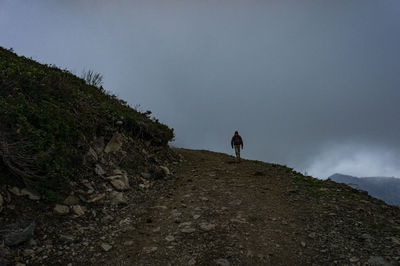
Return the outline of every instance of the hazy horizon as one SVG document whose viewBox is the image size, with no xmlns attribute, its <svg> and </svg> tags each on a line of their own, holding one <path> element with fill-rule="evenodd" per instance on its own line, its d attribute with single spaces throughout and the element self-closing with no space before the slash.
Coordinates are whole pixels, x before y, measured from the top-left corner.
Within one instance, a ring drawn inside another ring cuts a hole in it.
<svg viewBox="0 0 400 266">
<path fill-rule="evenodd" d="M 126 0 L 48 1 L 0 0 L 0 46 L 14 49 L 16 53 L 47 64 L 53 64 L 79 75 L 83 70 L 91 69 L 104 75 L 104 87 L 133 106 L 140 104 L 143 110 L 151 110 L 157 119 L 175 129 L 176 139 L 174 146 L 198 149 L 206 149 L 233 154 L 229 142 L 234 131 L 238 130 L 244 140 L 243 157 L 284 164 L 316 177 L 325 178 L 335 173 L 359 176 L 400 176 L 400 55 L 400 2 L 395 0 L 379 1 L 366 0 L 334 1 L 303 0 L 245 1 L 194 1 Z"/>
</svg>

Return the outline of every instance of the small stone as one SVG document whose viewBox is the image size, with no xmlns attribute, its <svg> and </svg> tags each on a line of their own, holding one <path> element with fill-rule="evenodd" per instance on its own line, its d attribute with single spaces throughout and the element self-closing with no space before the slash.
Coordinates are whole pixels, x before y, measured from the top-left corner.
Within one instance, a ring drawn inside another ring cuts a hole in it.
<svg viewBox="0 0 400 266">
<path fill-rule="evenodd" d="M 170 175 L 170 170 L 165 166 L 160 166 L 160 167 L 164 173 L 166 175 Z"/>
<path fill-rule="evenodd" d="M 153 230 L 151 231 L 155 233 L 160 232 L 160 227 L 157 227 L 153 229 Z"/>
<path fill-rule="evenodd" d="M 33 253 L 34 255 L 34 250 L 32 249 L 24 249 L 23 254 L 24 257 L 27 257 L 32 255 Z"/>
<path fill-rule="evenodd" d="M 154 253 L 153 252 L 157 251 L 158 247 L 145 247 L 144 246 L 143 251 L 148 254 L 150 253 Z"/>
<path fill-rule="evenodd" d="M 142 171 L 141 176 L 146 179 L 150 179 L 151 178 L 151 174 L 147 172 L 143 172 Z"/>
<path fill-rule="evenodd" d="M 240 218 L 234 218 L 230 219 L 231 222 L 238 223 L 246 223 L 246 220 L 244 218 L 238 217 Z"/>
<path fill-rule="evenodd" d="M 389 238 L 391 239 L 390 240 L 397 245 L 400 245 L 400 238 L 398 238 L 393 236 Z"/>
<path fill-rule="evenodd" d="M 195 265 L 196 264 L 196 260 L 193 258 L 192 258 L 188 261 L 188 265 Z"/>
<path fill-rule="evenodd" d="M 24 188 L 20 191 L 21 196 L 29 196 L 27 197 L 31 200 L 36 200 L 34 201 L 40 200 L 41 197 L 39 193 L 32 189 Z"/>
<path fill-rule="evenodd" d="M 85 208 L 79 205 L 75 205 L 71 207 L 73 208 L 72 209 L 74 213 L 78 216 L 81 216 L 85 214 Z"/>
<path fill-rule="evenodd" d="M 110 196 L 111 196 L 111 204 L 114 205 L 127 204 L 128 202 L 128 201 L 122 192 L 119 192 L 113 191 Z"/>
<path fill-rule="evenodd" d="M 201 197 L 200 199 L 203 201 L 208 201 L 208 198 L 206 197 Z"/>
<path fill-rule="evenodd" d="M 106 146 L 104 150 L 105 153 L 110 153 L 116 152 L 121 150 L 122 146 L 122 135 L 117 132 L 115 132 L 111 139 Z"/>
<path fill-rule="evenodd" d="M 133 245 L 133 241 L 131 240 L 127 241 L 126 240 L 123 244 L 125 245 L 123 246 L 132 246 Z"/>
<path fill-rule="evenodd" d="M 365 233 L 361 235 L 361 238 L 364 240 L 371 240 L 372 238 L 373 237 L 369 234 Z"/>
<path fill-rule="evenodd" d="M 114 220 L 114 217 L 110 216 L 111 215 L 108 215 L 104 216 L 101 220 L 102 223 L 106 223 L 106 224 Z"/>
<path fill-rule="evenodd" d="M 234 199 L 231 203 L 230 201 L 230 205 L 239 205 L 243 202 L 241 200 L 237 199 L 235 201 Z"/>
<path fill-rule="evenodd" d="M 113 174 L 116 175 L 122 175 L 127 173 L 125 171 L 118 168 L 117 168 L 113 170 Z"/>
<path fill-rule="evenodd" d="M 130 187 L 126 185 L 123 181 L 119 179 L 116 179 L 111 181 L 112 186 L 117 190 L 122 191 L 130 189 L 128 188 Z"/>
<path fill-rule="evenodd" d="M 179 230 L 183 233 L 189 233 L 187 234 L 195 232 L 196 230 L 193 228 L 190 227 L 186 227 Z"/>
<path fill-rule="evenodd" d="M 196 220 L 200 218 L 202 216 L 200 215 L 193 215 L 193 219 Z"/>
<path fill-rule="evenodd" d="M 306 243 L 304 241 L 300 241 L 302 242 L 300 243 L 302 247 L 306 247 Z"/>
<path fill-rule="evenodd" d="M 316 233 L 314 232 L 313 232 L 309 234 L 308 237 L 314 239 L 316 237 Z"/>
<path fill-rule="evenodd" d="M 21 192 L 19 188 L 17 187 L 13 187 L 8 190 L 13 194 L 17 196 L 21 196 Z"/>
<path fill-rule="evenodd" d="M 230 264 L 228 260 L 227 259 L 219 258 L 221 259 L 218 259 L 214 262 L 218 265 L 223 266 L 230 266 Z"/>
<path fill-rule="evenodd" d="M 171 216 L 174 218 L 180 217 L 182 214 L 182 213 L 177 211 L 176 209 L 175 209 L 171 211 Z"/>
<path fill-rule="evenodd" d="M 69 205 L 67 206 L 76 205 L 79 203 L 79 200 L 80 202 L 79 198 L 73 195 L 69 195 L 63 202 L 64 205 Z"/>
<path fill-rule="evenodd" d="M 209 231 L 214 230 L 216 226 L 215 224 L 201 223 L 200 225 L 200 229 L 204 231 Z"/>
<path fill-rule="evenodd" d="M 352 263 L 358 262 L 360 260 L 356 257 L 353 257 L 348 260 Z"/>
<path fill-rule="evenodd" d="M 70 210 L 68 206 L 63 205 L 59 204 L 55 204 L 57 205 L 54 208 L 54 212 L 58 213 L 59 214 L 65 214 L 69 213 Z"/>
<path fill-rule="evenodd" d="M 127 226 L 131 224 L 132 223 L 132 219 L 129 217 L 126 218 L 119 221 L 119 223 L 120 226 Z"/>
<path fill-rule="evenodd" d="M 151 208 L 163 210 L 167 210 L 168 209 L 167 206 L 161 205 L 156 205 L 158 206 L 151 207 Z"/>
<path fill-rule="evenodd" d="M 59 236 L 60 239 L 68 242 L 73 242 L 75 239 L 75 237 L 71 235 L 67 235 L 61 234 Z"/>
<path fill-rule="evenodd" d="M 100 176 L 102 176 L 106 173 L 100 164 L 96 164 L 95 169 L 95 173 Z"/>
<path fill-rule="evenodd" d="M 116 190 L 122 191 L 127 190 L 130 188 L 129 184 L 129 180 L 127 174 L 125 173 L 121 175 L 116 175 L 107 177 L 107 178 Z"/>
<path fill-rule="evenodd" d="M 169 242 L 171 242 L 175 240 L 175 237 L 171 235 L 167 235 L 169 236 L 165 237 L 165 241 L 166 240 Z"/>
<path fill-rule="evenodd" d="M 192 222 L 183 222 L 179 224 L 178 227 L 179 228 L 186 227 L 190 227 L 192 224 Z"/>
<path fill-rule="evenodd" d="M 90 147 L 87 153 L 88 158 L 89 157 L 94 161 L 98 161 L 98 156 L 95 150 L 91 147 Z"/>
<path fill-rule="evenodd" d="M 102 249 L 107 252 L 112 249 L 112 245 L 106 243 L 102 243 L 101 246 Z"/>
<path fill-rule="evenodd" d="M 90 203 L 96 202 L 101 200 L 105 197 L 105 193 L 101 193 L 101 194 L 94 195 L 89 199 L 86 201 Z"/>
</svg>

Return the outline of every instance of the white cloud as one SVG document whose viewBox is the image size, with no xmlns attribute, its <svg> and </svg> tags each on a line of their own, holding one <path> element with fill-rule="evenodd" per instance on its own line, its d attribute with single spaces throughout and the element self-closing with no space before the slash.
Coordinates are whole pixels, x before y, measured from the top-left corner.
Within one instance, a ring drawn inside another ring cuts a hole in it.
<svg viewBox="0 0 400 266">
<path fill-rule="evenodd" d="M 368 145 L 354 144 L 339 144 L 337 145 L 330 145 L 322 151 L 310 165 L 307 169 L 308 174 L 312 175 L 312 176 L 324 179 L 335 173 L 339 173 L 349 175 L 361 177 L 376 176 L 389 176 L 400 177 L 400 159 L 398 154 L 392 150 L 387 148 L 367 146 Z"/>
</svg>

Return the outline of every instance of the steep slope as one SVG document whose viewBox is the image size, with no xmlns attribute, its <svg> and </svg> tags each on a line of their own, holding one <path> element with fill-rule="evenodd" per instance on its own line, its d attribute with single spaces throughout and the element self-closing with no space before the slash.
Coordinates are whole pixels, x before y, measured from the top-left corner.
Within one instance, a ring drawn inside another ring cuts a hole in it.
<svg viewBox="0 0 400 266">
<path fill-rule="evenodd" d="M 41 190 L 42 194 L 46 195 L 59 190 L 70 181 L 82 178 L 81 173 L 85 171 L 84 156 L 97 137 L 103 137 L 107 142 L 117 130 L 126 136 L 141 141 L 150 141 L 152 146 L 165 146 L 173 137 L 173 130 L 155 120 L 148 117 L 148 113 L 141 113 L 129 107 L 127 103 L 105 92 L 103 88 L 87 85 L 85 81 L 65 70 L 61 70 L 53 66 L 43 65 L 24 57 L 20 57 L 10 51 L 0 47 L 0 158 L 2 163 L 0 167 L 0 182 L 5 183 L 13 183 Z"/>
<path fill-rule="evenodd" d="M 63 255 L 74 256 L 64 250 L 60 244 L 67 240 L 72 242 L 65 248 L 72 251 L 75 242 L 86 243 L 97 239 L 107 228 L 101 218 L 113 216 L 127 205 L 129 200 L 142 199 L 145 193 L 141 190 L 162 183 L 170 177 L 168 166 L 176 157 L 167 144 L 173 137 L 173 130 L 150 117 L 150 112 L 142 113 L 129 107 L 127 103 L 104 91 L 104 89 L 88 85 L 85 81 L 64 70 L 51 66 L 43 65 L 4 49 L 0 47 L 0 242 L 0 265 L 11 265 L 22 261 L 29 265 L 41 264 L 42 259 L 46 260 L 45 265 L 59 265 L 58 261 Z M 66 234 L 65 230 L 74 230 L 73 234 Z"/>
<path fill-rule="evenodd" d="M 388 177 L 356 177 L 347 175 L 339 174 L 335 174 L 329 177 L 329 178 L 335 182 L 347 184 L 351 187 L 364 190 L 368 192 L 372 196 L 383 200 L 387 203 L 393 205 L 400 205 L 400 178 Z"/>
</svg>

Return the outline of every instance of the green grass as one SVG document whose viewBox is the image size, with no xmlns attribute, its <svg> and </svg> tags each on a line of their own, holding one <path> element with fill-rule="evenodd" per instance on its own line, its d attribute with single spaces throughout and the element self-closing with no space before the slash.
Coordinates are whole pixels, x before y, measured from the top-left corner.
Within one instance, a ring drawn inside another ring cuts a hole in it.
<svg viewBox="0 0 400 266">
<path fill-rule="evenodd" d="M 53 66 L 43 65 L 27 58 L 18 56 L 13 52 L 0 47 L 0 142 L 6 145 L 0 145 L 0 159 L 8 156 L 16 167 L 21 170 L 29 173 L 29 178 L 32 183 L 48 191 L 58 189 L 69 180 L 78 177 L 82 163 L 82 155 L 87 151 L 90 141 L 96 136 L 104 136 L 108 139 L 116 129 L 116 121 L 124 121 L 121 130 L 125 135 L 147 141 L 151 141 L 153 145 L 165 146 L 174 136 L 173 129 L 149 117 L 149 113 L 144 113 L 134 110 L 124 101 L 106 92 L 103 88 L 87 85 L 85 81 L 66 70 L 61 70 Z"/>
<path fill-rule="evenodd" d="M 332 193 L 329 189 L 325 190 L 320 190 L 325 187 L 324 184 L 325 181 L 315 178 L 307 176 L 302 175 L 298 173 L 297 173 L 292 176 L 292 178 L 297 182 L 303 184 L 310 190 L 315 193 L 324 194 L 330 194 Z"/>
</svg>

